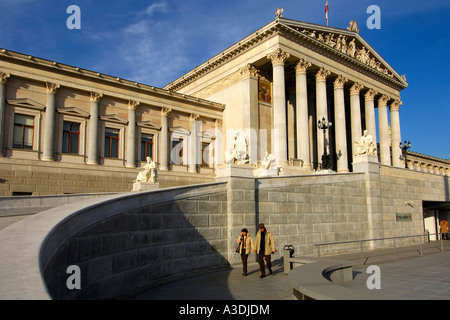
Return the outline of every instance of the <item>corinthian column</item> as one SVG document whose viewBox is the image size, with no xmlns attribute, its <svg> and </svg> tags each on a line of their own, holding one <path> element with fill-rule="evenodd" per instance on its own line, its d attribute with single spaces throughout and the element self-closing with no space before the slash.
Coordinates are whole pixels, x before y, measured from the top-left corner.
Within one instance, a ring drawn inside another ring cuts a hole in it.
<svg viewBox="0 0 450 320">
<path fill-rule="evenodd" d="M 99 101 L 103 95 L 101 93 L 91 92 L 90 95 L 90 111 L 89 130 L 88 147 L 87 164 L 94 164 L 94 165 L 98 164 L 98 138 L 99 116 Z"/>
<path fill-rule="evenodd" d="M 391 131 L 392 151 L 392 162 L 393 166 L 401 168 L 404 167 L 402 160 L 402 151 L 399 145 L 401 142 L 400 120 L 399 117 L 399 109 L 402 104 L 401 101 L 395 100 L 390 106 Z"/>
<path fill-rule="evenodd" d="M 354 83 L 350 90 L 350 100 L 351 116 L 351 120 L 352 154 L 353 157 L 356 153 L 356 149 L 355 142 L 360 140 L 362 133 L 360 101 L 360 90 L 364 87 L 358 83 Z"/>
<path fill-rule="evenodd" d="M 376 123 L 375 116 L 374 99 L 378 92 L 372 89 L 370 89 L 366 92 L 365 97 L 365 111 L 366 125 L 366 129 L 370 135 L 372 135 L 374 139 L 374 142 L 376 142 Z"/>
<path fill-rule="evenodd" d="M 295 68 L 296 74 L 296 113 L 297 135 L 297 157 L 303 161 L 303 166 L 309 168 L 311 167 L 310 150 L 309 123 L 307 87 L 307 70 L 312 64 L 301 58 Z"/>
<path fill-rule="evenodd" d="M 338 155 L 337 168 L 337 172 L 349 172 L 348 167 L 346 133 L 345 106 L 344 93 L 344 85 L 348 80 L 348 79 L 340 75 L 334 82 L 335 113 L 335 122 L 336 146 L 336 154 Z"/>
<path fill-rule="evenodd" d="M 10 74 L 0 72 L 0 156 L 4 156 L 4 142 L 3 144 L 5 132 L 4 121 L 6 105 L 6 84 L 7 80 L 10 76 Z"/>
<path fill-rule="evenodd" d="M 197 128 L 196 121 L 199 116 L 198 114 L 191 114 L 190 118 L 191 128 L 190 150 L 189 151 L 189 167 L 188 171 L 191 173 L 197 173 L 197 155 L 198 147 L 197 140 L 198 142 L 197 132 Z"/>
<path fill-rule="evenodd" d="M 331 73 L 331 72 L 322 68 L 316 73 L 316 116 L 317 120 L 322 120 L 324 117 L 328 122 L 327 101 L 326 79 Z M 324 141 L 323 133 L 321 131 L 317 126 L 316 122 L 317 134 L 317 142 L 318 158 L 321 163 L 321 154 L 324 149 L 324 144 L 327 148 L 327 152 L 329 155 L 329 129 L 327 132 L 327 141 Z"/>
<path fill-rule="evenodd" d="M 160 153 L 160 161 L 159 170 L 168 171 L 169 169 L 169 156 L 168 156 L 170 151 L 169 144 L 168 119 L 168 115 L 172 110 L 169 108 L 162 108 L 161 111 L 161 130 Z"/>
<path fill-rule="evenodd" d="M 388 125 L 387 103 L 390 99 L 390 97 L 383 95 L 378 101 L 379 125 L 380 147 L 380 163 L 383 165 L 391 165 L 390 152 L 389 130 Z"/>
<path fill-rule="evenodd" d="M 275 152 L 273 152 L 277 161 L 287 161 L 287 134 L 286 111 L 285 84 L 284 64 L 286 59 L 290 57 L 290 53 L 284 52 L 279 48 L 272 53 L 267 55 L 267 58 L 272 61 L 273 69 L 273 127 L 275 136 L 278 136 L 278 140 L 275 141 Z"/>
<path fill-rule="evenodd" d="M 46 82 L 46 90 L 47 98 L 45 118 L 44 134 L 43 147 L 43 155 L 42 160 L 47 161 L 51 161 L 55 160 L 55 141 L 56 101 L 56 92 L 60 85 L 52 83 Z"/>
<path fill-rule="evenodd" d="M 136 166 L 136 108 L 140 103 L 136 101 L 130 100 L 128 103 L 128 121 L 127 136 L 126 167 L 135 168 Z"/>
</svg>

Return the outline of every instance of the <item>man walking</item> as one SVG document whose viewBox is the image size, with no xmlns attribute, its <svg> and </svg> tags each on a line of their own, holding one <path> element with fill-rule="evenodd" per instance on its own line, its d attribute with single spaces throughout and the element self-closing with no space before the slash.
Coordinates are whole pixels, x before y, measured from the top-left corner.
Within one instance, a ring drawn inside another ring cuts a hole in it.
<svg viewBox="0 0 450 320">
<path fill-rule="evenodd" d="M 273 235 L 265 226 L 262 222 L 258 226 L 259 230 L 256 236 L 255 243 L 255 248 L 254 252 L 258 254 L 259 263 L 260 267 L 260 274 L 261 272 L 260 278 L 265 278 L 265 268 L 264 259 L 266 262 L 268 271 L 271 276 L 273 273 L 271 267 L 271 254 L 276 252 L 275 245 Z"/>
</svg>

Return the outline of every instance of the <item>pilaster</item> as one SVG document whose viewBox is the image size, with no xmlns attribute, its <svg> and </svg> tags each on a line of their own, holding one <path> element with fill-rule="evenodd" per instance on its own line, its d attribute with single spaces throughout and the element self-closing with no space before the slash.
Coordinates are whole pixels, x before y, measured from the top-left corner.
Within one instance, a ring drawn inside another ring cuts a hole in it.
<svg viewBox="0 0 450 320">
<path fill-rule="evenodd" d="M 42 160 L 47 161 L 55 161 L 55 136 L 56 114 L 56 93 L 60 85 L 48 82 L 46 82 L 46 93 L 47 97 L 45 117 L 44 135 L 43 146 L 43 153 Z"/>
<path fill-rule="evenodd" d="M 169 169 L 169 155 L 170 151 L 169 142 L 168 117 L 169 113 L 172 111 L 170 108 L 162 108 L 161 111 L 161 125 L 160 156 L 160 163 L 159 170 L 166 171 L 170 170 Z"/>
<path fill-rule="evenodd" d="M 98 164 L 98 149 L 99 149 L 98 145 L 99 141 L 98 142 L 99 122 L 99 102 L 103 95 L 103 94 L 95 92 L 90 92 L 90 111 L 89 130 L 87 164 L 91 164 L 95 165 Z"/>
</svg>

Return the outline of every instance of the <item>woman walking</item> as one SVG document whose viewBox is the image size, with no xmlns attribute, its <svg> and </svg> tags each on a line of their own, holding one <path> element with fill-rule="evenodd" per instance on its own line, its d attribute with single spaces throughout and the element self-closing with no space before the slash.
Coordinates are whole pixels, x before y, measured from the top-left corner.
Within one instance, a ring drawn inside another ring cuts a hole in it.
<svg viewBox="0 0 450 320">
<path fill-rule="evenodd" d="M 238 239 L 239 249 L 239 251 L 241 258 L 243 266 L 243 276 L 247 276 L 247 259 L 252 247 L 254 248 L 254 244 L 253 239 L 249 234 L 247 229 L 245 228 L 241 230 L 241 234 Z"/>
</svg>

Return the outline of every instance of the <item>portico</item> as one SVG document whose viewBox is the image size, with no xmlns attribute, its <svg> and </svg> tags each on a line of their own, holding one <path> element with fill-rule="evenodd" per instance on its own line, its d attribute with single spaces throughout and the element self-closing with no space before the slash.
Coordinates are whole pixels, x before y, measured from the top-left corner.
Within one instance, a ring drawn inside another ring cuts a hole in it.
<svg viewBox="0 0 450 320">
<path fill-rule="evenodd" d="M 223 134 L 225 138 L 224 153 L 229 147 L 226 130 L 248 129 L 258 134 L 246 135 L 251 150 L 258 149 L 257 156 L 253 150 L 250 162 L 258 167 L 266 151 L 274 155 L 286 175 L 292 172 L 311 173 L 321 169 L 323 148 L 331 155 L 332 170 L 339 173 L 352 171 L 353 158 L 356 153 L 354 145 L 361 137 L 365 129 L 374 137 L 379 137 L 378 157 L 382 165 L 402 167 L 401 149 L 397 146 L 401 140 L 400 125 L 400 91 L 408 86 L 405 77 L 401 76 L 352 28 L 345 30 L 310 24 L 278 17 L 273 21 L 164 88 L 225 104 Z M 317 122 L 324 118 L 333 124 L 325 136 L 317 126 Z M 242 70 L 252 69 L 251 78 L 258 81 L 258 85 L 248 85 L 249 73 Z M 377 127 L 374 109 L 378 109 L 378 125 Z"/>
</svg>

